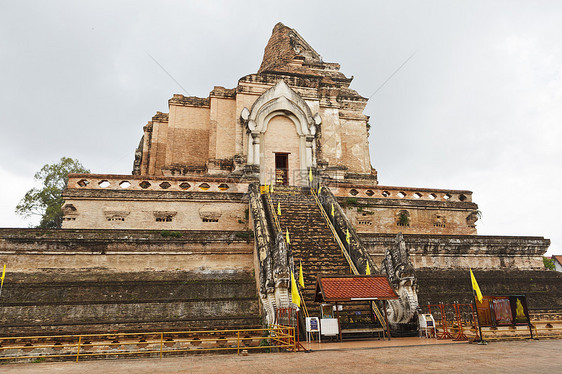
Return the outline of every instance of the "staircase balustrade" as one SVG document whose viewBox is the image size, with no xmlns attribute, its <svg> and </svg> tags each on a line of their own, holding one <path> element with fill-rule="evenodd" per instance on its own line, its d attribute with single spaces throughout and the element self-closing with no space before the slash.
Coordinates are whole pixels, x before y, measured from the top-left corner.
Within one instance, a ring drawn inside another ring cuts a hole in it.
<svg viewBox="0 0 562 374">
<path fill-rule="evenodd" d="M 379 272 L 378 268 L 374 265 L 366 253 L 366 250 L 362 246 L 355 231 L 349 222 L 343 211 L 331 193 L 327 188 L 321 189 L 319 190 L 328 190 L 325 194 L 326 197 L 325 204 L 330 204 L 330 209 L 333 203 L 335 216 L 337 211 L 342 219 L 339 221 L 335 219 L 334 222 L 345 222 L 347 225 L 346 229 L 349 230 L 350 236 L 356 240 L 355 253 L 358 255 L 355 257 L 364 260 L 365 268 L 368 260 L 371 269 L 377 273 Z M 344 245 L 340 236 L 343 233 L 342 226 L 336 227 L 330 219 L 326 211 L 326 209 L 314 191 L 311 191 L 323 216 L 326 220 L 329 226 L 332 231 L 337 242 L 340 247 L 345 258 L 347 260 L 354 275 L 362 275 L 358 270 L 356 265 L 351 256 L 348 249 Z M 371 301 L 371 308 L 377 317 L 383 328 L 390 338 L 390 333 L 385 319 L 375 301 Z M 353 241 L 351 238 L 349 248 L 352 249 L 351 244 Z"/>
</svg>

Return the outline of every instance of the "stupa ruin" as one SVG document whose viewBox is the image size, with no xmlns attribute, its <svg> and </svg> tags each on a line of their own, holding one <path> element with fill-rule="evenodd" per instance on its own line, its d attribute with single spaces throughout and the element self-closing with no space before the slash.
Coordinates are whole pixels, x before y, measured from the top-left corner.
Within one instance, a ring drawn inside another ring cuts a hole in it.
<svg viewBox="0 0 562 374">
<path fill-rule="evenodd" d="M 302 264 L 304 279 L 303 298 L 312 314 L 321 308 L 314 300 L 315 284 L 318 275 L 381 273 L 387 276 L 401 300 L 389 307 L 391 324 L 411 323 L 417 305 L 435 297 L 470 297 L 470 283 L 458 275 L 468 268 L 496 271 L 483 281 L 499 287 L 511 287 L 499 274 L 532 275 L 541 283 L 542 257 L 551 242 L 543 237 L 477 236 L 478 206 L 472 200 L 472 191 L 380 185 L 369 151 L 369 117 L 362 112 L 369 100 L 350 88 L 352 80 L 339 71 L 340 64 L 327 62 L 294 30 L 280 23 L 276 24 L 257 73 L 244 76 L 233 89 L 215 86 L 206 99 L 176 94 L 168 101 L 168 113 L 157 112 L 144 127 L 131 175 L 71 174 L 63 196 L 65 201 L 63 231 L 0 229 L 0 249 L 17 282 L 14 289 L 7 288 L 8 305 L 3 312 L 5 331 L 30 331 L 39 327 L 45 331 L 102 331 L 106 329 L 208 328 L 220 326 L 243 326 L 275 321 L 276 309 L 290 307 L 290 276 Z M 24 307 L 32 296 L 36 307 L 31 315 Z M 48 284 L 48 292 L 40 291 Z"/>
</svg>

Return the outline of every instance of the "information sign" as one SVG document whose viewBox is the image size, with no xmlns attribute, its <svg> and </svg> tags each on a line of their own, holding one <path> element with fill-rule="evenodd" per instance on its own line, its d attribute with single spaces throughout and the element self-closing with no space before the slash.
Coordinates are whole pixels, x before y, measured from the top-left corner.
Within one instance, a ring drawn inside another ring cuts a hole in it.
<svg viewBox="0 0 562 374">
<path fill-rule="evenodd" d="M 319 318 L 317 317 L 306 317 L 306 331 L 309 332 L 320 332 L 320 327 Z"/>
</svg>

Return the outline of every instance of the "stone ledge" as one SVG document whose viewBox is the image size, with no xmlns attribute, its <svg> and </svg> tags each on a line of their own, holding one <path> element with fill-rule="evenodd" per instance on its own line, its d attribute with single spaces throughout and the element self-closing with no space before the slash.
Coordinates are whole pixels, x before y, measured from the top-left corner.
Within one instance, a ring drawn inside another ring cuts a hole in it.
<svg viewBox="0 0 562 374">
<path fill-rule="evenodd" d="M 347 197 L 343 197 L 336 195 L 339 203 L 344 207 L 349 204 L 346 199 L 353 198 L 358 202 L 353 206 L 370 207 L 396 207 L 405 208 L 409 207 L 414 208 L 425 207 L 430 208 L 455 209 L 471 211 L 479 209 L 477 203 L 467 202 L 444 201 L 432 200 L 420 200 L 404 199 L 382 198 L 373 198 L 355 197 L 351 196 Z"/>
<path fill-rule="evenodd" d="M 127 242 L 140 242 L 144 244 L 151 241 L 158 243 L 175 242 L 173 243 L 192 242 L 207 243 L 211 242 L 242 243 L 247 243 L 253 240 L 251 231 L 220 231 L 202 230 L 198 231 L 178 230 L 136 230 L 132 229 L 128 230 L 114 229 L 57 229 L 59 230 L 12 228 L 0 228 L 0 243 L 3 241 L 26 241 L 31 243 L 66 240 L 87 241 L 97 241 L 102 242 L 106 241 Z M 177 233 L 181 234 L 181 237 L 169 236 L 163 237 L 164 232 Z"/>
<path fill-rule="evenodd" d="M 134 190 L 125 191 L 113 190 L 91 189 L 66 189 L 63 193 L 63 198 L 67 199 L 76 198 L 115 199 L 144 199 L 153 201 L 154 199 L 185 200 L 213 200 L 241 202 L 247 202 L 247 192 L 194 192 L 174 191 Z"/>
</svg>

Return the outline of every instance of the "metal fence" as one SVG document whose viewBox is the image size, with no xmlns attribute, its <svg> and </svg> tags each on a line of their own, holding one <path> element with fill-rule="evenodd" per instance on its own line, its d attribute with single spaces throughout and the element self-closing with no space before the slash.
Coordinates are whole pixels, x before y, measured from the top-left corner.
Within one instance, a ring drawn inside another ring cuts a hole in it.
<svg viewBox="0 0 562 374">
<path fill-rule="evenodd" d="M 49 358 L 68 358 L 75 359 L 77 363 L 80 358 L 96 356 L 143 355 L 162 358 L 166 354 L 176 354 L 184 352 L 227 351 L 239 353 L 243 350 L 285 350 L 296 351 L 295 328 L 291 326 L 274 325 L 269 328 L 257 329 L 220 330 L 126 333 L 35 336 L 21 337 L 0 337 L 0 360 L 43 360 Z"/>
</svg>

